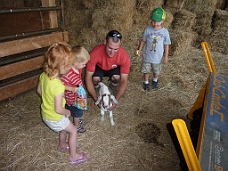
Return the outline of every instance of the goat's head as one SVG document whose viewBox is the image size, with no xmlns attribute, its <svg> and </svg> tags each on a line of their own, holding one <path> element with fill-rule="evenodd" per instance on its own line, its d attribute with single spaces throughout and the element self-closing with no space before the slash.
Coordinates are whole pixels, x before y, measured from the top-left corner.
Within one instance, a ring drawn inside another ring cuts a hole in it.
<svg viewBox="0 0 228 171">
<path fill-rule="evenodd" d="M 111 96 L 110 94 L 103 94 L 102 97 L 102 102 L 101 103 L 103 108 L 106 109 L 110 107 L 111 101 L 110 95 Z"/>
</svg>

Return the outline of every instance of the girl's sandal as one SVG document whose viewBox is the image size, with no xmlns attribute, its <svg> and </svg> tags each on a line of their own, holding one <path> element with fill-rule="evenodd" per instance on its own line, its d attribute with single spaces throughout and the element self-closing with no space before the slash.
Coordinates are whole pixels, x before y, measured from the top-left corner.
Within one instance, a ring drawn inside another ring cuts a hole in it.
<svg viewBox="0 0 228 171">
<path fill-rule="evenodd" d="M 83 152 L 79 159 L 75 160 L 71 159 L 70 157 L 69 159 L 69 163 L 72 165 L 77 165 L 87 161 L 87 155 Z"/>
</svg>

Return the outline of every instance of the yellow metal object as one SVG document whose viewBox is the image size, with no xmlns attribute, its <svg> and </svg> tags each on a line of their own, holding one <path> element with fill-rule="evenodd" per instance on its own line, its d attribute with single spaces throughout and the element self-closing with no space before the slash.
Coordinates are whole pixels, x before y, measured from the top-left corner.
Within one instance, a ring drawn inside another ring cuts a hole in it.
<svg viewBox="0 0 228 171">
<path fill-rule="evenodd" d="M 189 171 L 202 171 L 200 165 L 199 161 L 196 155 L 192 142 L 189 134 L 185 123 L 182 119 L 174 119 L 172 122 L 172 124 L 174 128 L 176 134 L 180 145 L 186 162 L 188 167 Z"/>
<path fill-rule="evenodd" d="M 202 107 L 203 105 L 204 100 L 204 96 L 205 94 L 208 81 L 207 80 L 206 85 L 205 83 L 199 94 L 194 104 L 190 110 L 191 111 L 187 114 L 187 118 L 191 120 L 193 120 L 193 112 L 198 109 Z"/>
<path fill-rule="evenodd" d="M 210 51 L 208 47 L 208 43 L 207 42 L 203 42 L 202 41 L 201 46 L 203 50 L 204 54 L 208 67 L 209 72 L 214 72 L 215 74 L 216 70 L 215 68 L 214 65 Z"/>
<path fill-rule="evenodd" d="M 208 81 L 206 83 L 201 90 L 198 97 L 197 98 L 193 106 L 187 116 L 189 119 L 193 120 L 193 112 L 198 109 L 202 107 L 203 105 L 203 101 L 206 89 L 206 88 Z M 202 42 L 201 44 L 207 64 L 209 72 L 213 72 L 215 73 L 216 71 L 213 61 L 208 45 L 208 43 L 206 42 Z"/>
</svg>

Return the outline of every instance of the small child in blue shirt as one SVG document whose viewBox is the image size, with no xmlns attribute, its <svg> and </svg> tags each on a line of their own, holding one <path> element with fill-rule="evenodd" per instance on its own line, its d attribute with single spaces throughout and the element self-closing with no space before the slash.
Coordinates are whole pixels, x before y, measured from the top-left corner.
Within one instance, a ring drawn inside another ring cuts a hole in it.
<svg viewBox="0 0 228 171">
<path fill-rule="evenodd" d="M 146 91 L 150 91 L 149 80 L 149 74 L 152 70 L 153 74 L 152 83 L 152 88 L 155 90 L 159 89 L 158 88 L 158 77 L 160 73 L 162 64 L 162 60 L 165 65 L 168 61 L 168 58 L 169 46 L 171 43 L 170 36 L 168 30 L 162 26 L 163 23 L 166 17 L 166 13 L 164 9 L 160 8 L 155 8 L 151 13 L 151 25 L 146 27 L 144 31 L 137 52 L 136 50 L 136 54 L 140 56 L 141 51 L 143 48 L 143 54 L 142 52 L 143 60 L 141 70 L 144 76 L 144 80 L 143 89 Z"/>
</svg>

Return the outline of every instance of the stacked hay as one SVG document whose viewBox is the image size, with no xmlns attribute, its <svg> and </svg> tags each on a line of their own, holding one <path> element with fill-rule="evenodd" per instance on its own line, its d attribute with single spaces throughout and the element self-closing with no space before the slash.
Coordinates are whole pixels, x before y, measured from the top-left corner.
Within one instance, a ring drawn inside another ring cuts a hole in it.
<svg viewBox="0 0 228 171">
<path fill-rule="evenodd" d="M 227 31 L 228 25 L 228 11 L 222 10 L 216 10 L 215 13 L 213 21 L 213 31 L 211 35 L 209 36 L 208 37 L 209 44 L 211 45 L 211 50 L 213 51 L 217 51 L 226 54 L 228 54 L 228 48 L 227 50 L 228 42 L 227 36 L 228 34 L 228 29 Z"/>
<path fill-rule="evenodd" d="M 172 43 L 172 44 L 170 48 L 170 55 L 177 55 L 184 52 L 188 51 L 189 49 L 192 45 L 196 38 L 196 34 L 192 31 L 192 27 L 193 27 L 195 23 L 195 19 L 196 15 L 191 12 L 184 9 L 182 9 L 180 10 L 174 14 L 174 19 L 172 23 L 172 30 L 170 35 Z"/>
<path fill-rule="evenodd" d="M 184 8 L 184 4 L 185 4 L 187 0 L 171 0 L 173 1 L 170 0 L 168 1 L 167 1 L 165 5 L 166 9 L 167 9 L 171 12 L 174 13 Z"/>
<path fill-rule="evenodd" d="M 66 30 L 69 32 L 69 40 L 71 45 L 75 45 L 83 43 L 82 42 L 82 38 L 80 35 L 80 31 L 84 28 L 90 27 L 91 13 L 91 11 L 87 8 L 84 5 L 81 1 L 65 1 L 64 4 L 64 14 Z"/>
<path fill-rule="evenodd" d="M 217 0 L 216 9 L 225 9 L 226 7 L 226 0 Z"/>
<path fill-rule="evenodd" d="M 174 56 L 176 56 L 184 53 L 188 51 L 189 51 L 189 50 L 192 46 L 192 45 L 195 40 L 197 35 L 193 32 L 178 31 L 176 32 L 171 32 L 170 36 L 171 38 L 172 43 L 170 47 L 169 55 Z"/>
<path fill-rule="evenodd" d="M 163 24 L 164 27 L 168 29 L 171 29 L 171 26 L 174 18 L 172 14 L 173 13 L 169 13 L 171 12 L 165 9 L 166 13 L 166 18 Z"/>
<path fill-rule="evenodd" d="M 101 2 L 103 3 L 101 5 L 99 1 L 95 3 L 95 7 L 93 13 L 92 11 L 91 23 L 91 27 L 90 29 L 86 28 L 82 29 L 81 34 L 83 38 L 83 41 L 89 49 L 100 43 L 102 43 L 108 31 L 115 29 L 116 30 L 120 31 L 124 38 L 128 30 L 130 30 L 133 24 L 133 16 L 135 12 L 136 0 L 114 1 L 110 1 L 106 0 Z M 92 4 L 90 5 L 89 1 L 87 1 L 83 3 L 87 6 L 91 6 Z M 90 2 L 93 3 L 95 2 Z"/>
<path fill-rule="evenodd" d="M 197 32 L 199 34 L 203 36 L 208 35 L 210 34 L 212 30 L 211 26 L 212 22 L 212 18 L 214 14 L 215 8 L 216 10 L 217 0 L 206 0 L 208 1 L 200 0 L 192 0 L 186 2 L 186 9 L 196 14 L 196 23 L 193 28 L 193 30 Z"/>
<path fill-rule="evenodd" d="M 180 10 L 174 14 L 174 21 L 172 23 L 172 29 L 176 31 L 186 31 L 191 32 L 192 30 L 193 25 L 194 27 L 196 15 L 193 13 L 184 9 L 183 9 L 181 10 Z"/>
</svg>

